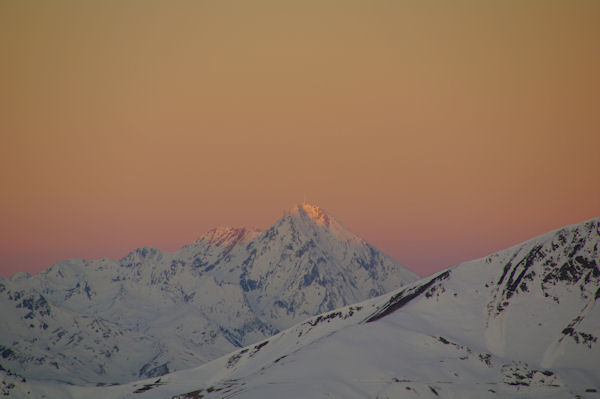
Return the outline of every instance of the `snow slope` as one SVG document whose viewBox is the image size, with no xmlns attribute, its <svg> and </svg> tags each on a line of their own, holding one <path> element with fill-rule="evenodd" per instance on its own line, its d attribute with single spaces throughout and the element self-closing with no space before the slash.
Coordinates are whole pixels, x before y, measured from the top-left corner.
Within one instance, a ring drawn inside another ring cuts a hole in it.
<svg viewBox="0 0 600 399">
<path fill-rule="evenodd" d="M 210 231 L 198 240 L 171 254 L 152 248 L 137 249 L 120 260 L 103 259 L 91 261 L 72 259 L 58 263 L 35 276 L 20 274 L 0 281 L 0 366 L 29 379 L 61 381 L 78 384 L 93 383 L 121 383 L 147 377 L 157 377 L 172 371 L 194 367 L 244 346 L 264 339 L 313 315 L 382 294 L 414 280 L 417 276 L 346 229 L 334 218 L 315 205 L 303 204 L 294 207 L 264 233 L 242 228 L 218 228 Z"/>
<path fill-rule="evenodd" d="M 73 398 L 306 398 L 336 397 L 351 398 L 597 398 L 600 391 L 600 347 L 597 341 L 600 334 L 600 252 L 600 218 L 566 227 L 481 259 L 468 262 L 405 286 L 389 294 L 319 315 L 265 340 L 236 351 L 197 368 L 120 386 L 96 388 L 38 385 L 29 385 L 37 393 L 50 392 Z"/>
</svg>

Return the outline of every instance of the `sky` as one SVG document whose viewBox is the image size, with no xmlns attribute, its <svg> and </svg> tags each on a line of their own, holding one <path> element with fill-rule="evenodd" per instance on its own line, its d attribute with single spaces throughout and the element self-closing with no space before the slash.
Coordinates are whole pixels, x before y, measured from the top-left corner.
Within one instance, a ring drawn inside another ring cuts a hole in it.
<svg viewBox="0 0 600 399">
<path fill-rule="evenodd" d="M 219 225 L 267 228 L 306 195 L 307 201 L 320 206 L 354 232 L 422 276 L 467 260 L 478 258 L 559 227 L 600 216 L 600 1 L 357 1 L 180 1 L 6 1 L 0 3 L 0 274 L 6 276 L 22 270 L 33 274 L 67 258 L 120 258 L 136 247 L 151 246 L 172 252 Z"/>
</svg>

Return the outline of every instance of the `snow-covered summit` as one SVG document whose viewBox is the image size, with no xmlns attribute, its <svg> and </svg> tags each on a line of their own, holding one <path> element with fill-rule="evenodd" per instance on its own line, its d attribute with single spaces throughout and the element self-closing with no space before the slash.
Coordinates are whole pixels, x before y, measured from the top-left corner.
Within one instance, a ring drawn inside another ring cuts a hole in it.
<svg viewBox="0 0 600 399">
<path fill-rule="evenodd" d="M 330 216 L 326 213 L 318 206 L 304 202 L 300 204 L 296 204 L 290 211 L 290 214 L 298 215 L 300 217 L 308 217 L 314 222 L 320 225 L 330 226 Z"/>
<path fill-rule="evenodd" d="M 277 227 L 287 225 L 295 233 L 302 234 L 307 237 L 311 237 L 316 240 L 329 241 L 333 237 L 333 241 L 348 242 L 354 242 L 363 245 L 368 245 L 365 241 L 347 228 L 334 217 L 319 206 L 310 204 L 305 202 L 295 205 L 290 209 L 284 215 L 273 227 Z"/>
</svg>

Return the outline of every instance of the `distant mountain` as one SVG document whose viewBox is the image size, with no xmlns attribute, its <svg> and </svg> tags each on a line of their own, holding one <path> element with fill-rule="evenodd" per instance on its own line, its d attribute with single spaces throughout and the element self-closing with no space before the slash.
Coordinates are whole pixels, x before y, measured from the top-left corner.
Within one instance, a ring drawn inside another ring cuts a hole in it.
<svg viewBox="0 0 600 399">
<path fill-rule="evenodd" d="M 349 398 L 598 398 L 600 390 L 600 218 L 563 228 L 484 258 L 468 262 L 405 286 L 383 296 L 321 314 L 267 339 L 234 352 L 197 368 L 116 387 L 77 389 L 63 386 L 60 394 L 77 398 L 174 398 L 178 399 L 231 397 L 240 398 L 305 398 L 324 397 Z"/>
<path fill-rule="evenodd" d="M 137 249 L 120 260 L 103 259 L 91 261 L 72 259 L 58 263 L 33 277 L 22 273 L 0 280 L 0 367 L 27 378 L 75 383 L 120 383 L 146 377 L 158 377 L 172 371 L 196 366 L 242 347 L 264 339 L 313 315 L 377 296 L 417 279 L 416 275 L 349 231 L 319 207 L 304 203 L 294 207 L 265 232 L 238 228 L 221 227 L 210 231 L 196 241 L 173 253 L 162 252 L 154 248 Z"/>
</svg>

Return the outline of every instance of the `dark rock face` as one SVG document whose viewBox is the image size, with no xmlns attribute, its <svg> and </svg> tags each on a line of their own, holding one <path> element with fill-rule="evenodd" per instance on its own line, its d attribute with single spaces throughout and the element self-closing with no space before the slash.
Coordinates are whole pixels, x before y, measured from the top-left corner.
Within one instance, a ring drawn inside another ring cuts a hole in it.
<svg viewBox="0 0 600 399">
<path fill-rule="evenodd" d="M 400 309 L 411 301 L 427 291 L 431 286 L 440 281 L 446 279 L 450 276 L 450 270 L 446 270 L 425 283 L 405 289 L 392 297 L 382 308 L 365 320 L 366 323 L 373 322 L 378 320 Z"/>
<path fill-rule="evenodd" d="M 583 298 L 597 298 L 600 279 L 600 255 L 598 249 L 598 220 L 591 220 L 573 228 L 564 228 L 550 235 L 545 239 L 527 249 L 523 246 L 518 248 L 504 267 L 494 289 L 494 314 L 498 316 L 511 302 L 511 298 L 520 293 L 527 293 L 533 290 L 540 290 L 545 296 L 557 302 L 561 302 L 559 296 L 553 293 L 556 287 L 565 286 L 578 286 Z"/>
</svg>

